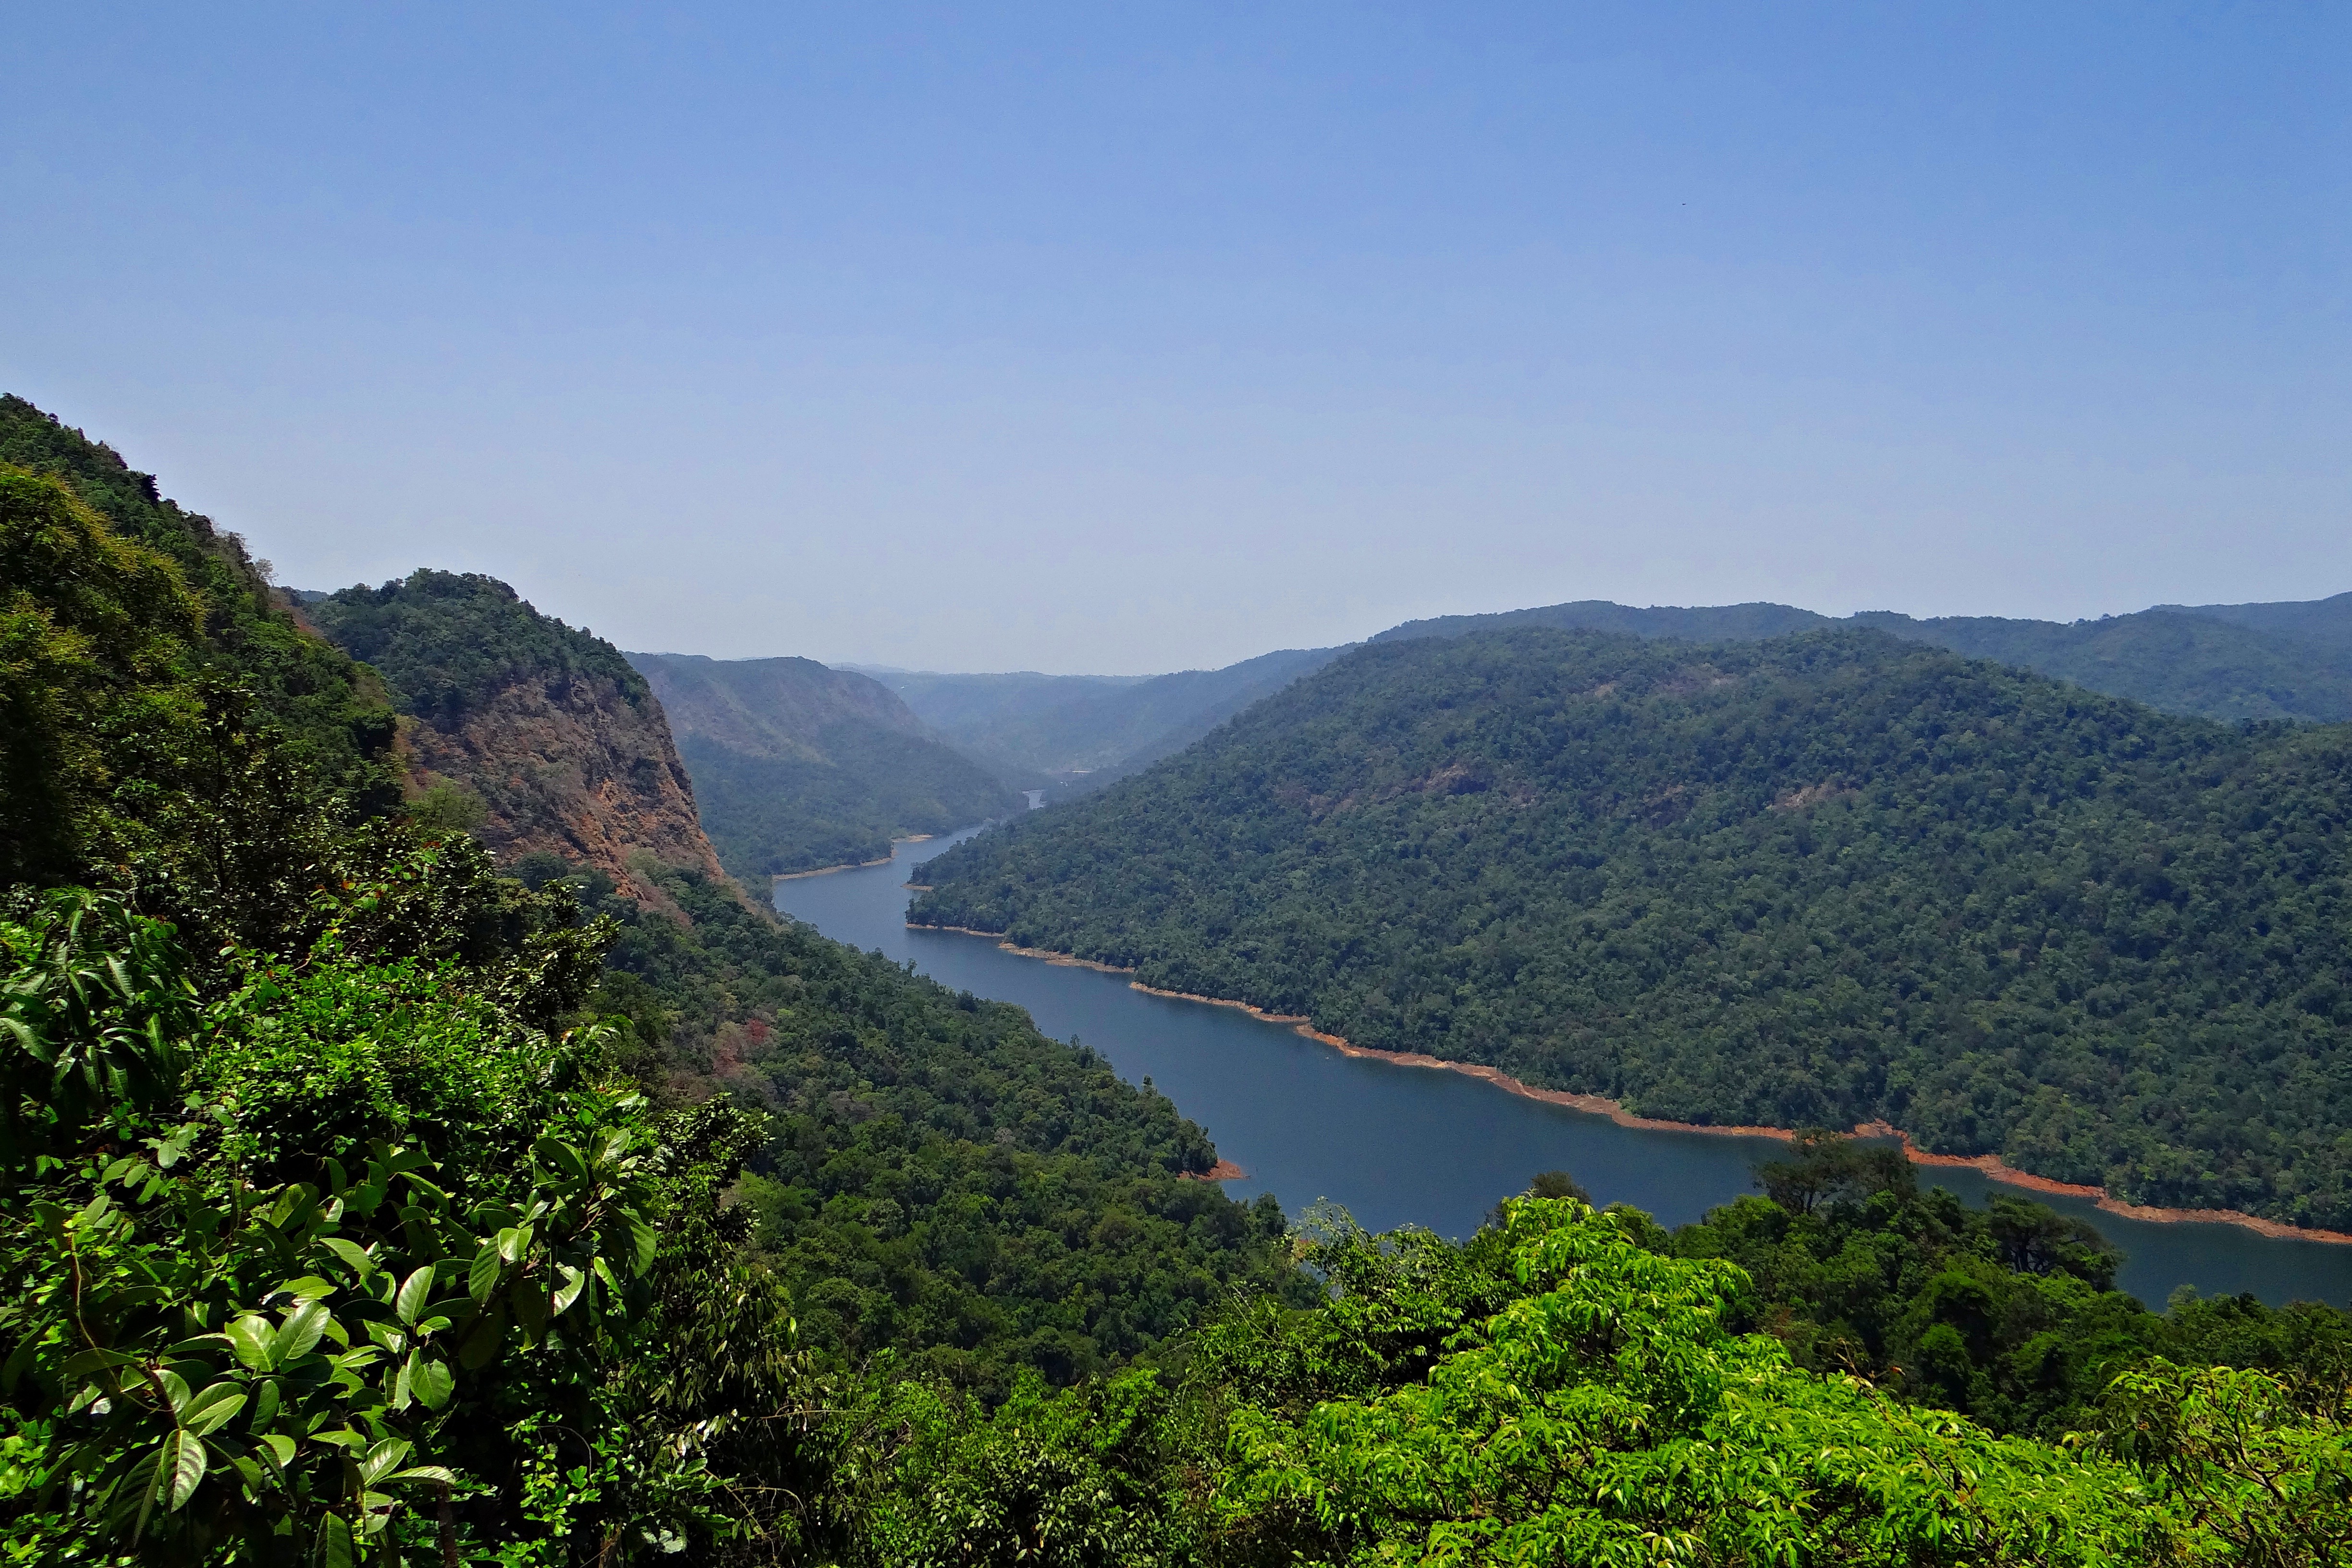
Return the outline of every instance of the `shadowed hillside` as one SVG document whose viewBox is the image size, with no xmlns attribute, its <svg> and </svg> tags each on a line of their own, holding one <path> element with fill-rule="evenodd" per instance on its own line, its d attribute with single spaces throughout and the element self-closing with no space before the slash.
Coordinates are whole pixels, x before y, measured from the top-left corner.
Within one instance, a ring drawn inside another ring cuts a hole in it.
<svg viewBox="0 0 2352 1568">
<path fill-rule="evenodd" d="M 893 837 L 941 833 L 1025 808 L 1021 796 L 986 769 L 933 737 L 897 695 L 863 675 L 793 658 L 721 661 L 691 655 L 636 654 L 627 656 L 660 697 L 695 782 L 704 823 L 728 869 L 759 889 L 773 875 L 885 858 Z"/>
</svg>

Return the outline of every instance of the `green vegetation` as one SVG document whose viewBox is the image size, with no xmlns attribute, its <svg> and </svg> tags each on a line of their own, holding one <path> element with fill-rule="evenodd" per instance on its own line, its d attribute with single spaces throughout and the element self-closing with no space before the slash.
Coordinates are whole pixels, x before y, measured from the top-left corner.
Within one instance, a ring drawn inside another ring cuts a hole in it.
<svg viewBox="0 0 2352 1568">
<path fill-rule="evenodd" d="M 2294 720 L 2338 722 L 2352 719 L 2352 657 L 2320 643 L 2190 612 L 2150 610 L 2069 625 L 1988 617 L 1953 617 L 1916 621 L 1899 616 L 1863 615 L 1853 621 L 1971 657 L 1995 659 L 2170 711 L 2231 721 Z"/>
<path fill-rule="evenodd" d="M 1604 631 L 1703 642 L 1754 640 L 1841 626 L 1867 626 L 1974 658 L 1991 658 L 2170 711 L 2230 721 L 2297 720 L 2334 722 L 2352 720 L 2352 594 L 2308 603 L 2156 607 L 2135 614 L 2070 623 L 1987 617 L 1916 618 L 1890 612 L 1866 612 L 1840 621 L 1790 606 L 1761 603 L 1714 607 L 1632 607 L 1603 601 L 1587 601 L 1489 615 L 1455 616 L 1406 623 L 1372 639 L 1379 642 L 1522 627 Z"/>
<path fill-rule="evenodd" d="M 780 928 L 692 871 L 646 867 L 641 871 L 688 921 L 616 897 L 608 879 L 589 878 L 588 908 L 616 929 L 604 987 L 591 1009 L 632 1018 L 640 1071 L 658 1102 L 695 1103 L 716 1090 L 773 1111 L 773 1132 L 736 1195 L 761 1249 L 794 1286 L 803 1342 L 848 1363 L 890 1350 L 903 1367 L 1003 1397 L 1024 1366 L 1063 1384 L 1147 1352 L 1237 1291 L 1297 1294 L 1278 1205 L 1244 1208 L 1213 1184 L 1186 1178 L 1214 1164 L 1214 1149 L 1163 1097 L 1125 1085 L 1096 1054 L 1043 1037 L 1022 1009 L 950 992 L 794 924 Z M 518 868 L 528 881 L 565 869 L 544 857 Z"/>
<path fill-rule="evenodd" d="M 1918 1187 L 1912 1166 L 1895 1149 L 1807 1133 L 1788 1158 L 1761 1168 L 1763 1195 L 1742 1198 L 1674 1233 L 1668 1247 L 1678 1257 L 1725 1259 L 1739 1266 L 1750 1283 L 1728 1316 L 1733 1327 L 1772 1333 L 1799 1365 L 1824 1373 L 1855 1373 L 1913 1403 L 1958 1411 L 1993 1430 L 2056 1439 L 2095 1426 L 2114 1377 L 2151 1362 L 2263 1369 L 2314 1412 L 2338 1411 L 2352 1384 L 2352 1316 L 2310 1302 L 2274 1310 L 2250 1297 L 2200 1300 L 2188 1291 L 2161 1315 L 2112 1289 L 2119 1257 L 2092 1228 L 2018 1196 L 1995 1194 L 1985 1209 L 1970 1209 L 1944 1189 Z"/>
<path fill-rule="evenodd" d="M 356 585 L 310 601 L 304 612 L 334 644 L 383 675 L 403 710 L 443 729 L 453 729 L 517 680 L 607 682 L 630 707 L 644 708 L 653 700 L 646 682 L 616 649 L 533 610 L 507 584 L 484 575 L 419 569 L 404 580 L 373 588 Z"/>
<path fill-rule="evenodd" d="M 159 496 L 153 477 L 131 469 L 111 447 L 93 441 L 15 395 L 0 395 L 0 465 L 56 481 L 106 521 L 123 542 L 170 561 L 200 608 L 202 625 L 188 641 L 191 673 L 208 673 L 233 681 L 255 710 L 275 727 L 290 762 L 381 808 L 394 795 L 387 758 L 394 723 L 383 692 L 347 656 L 308 636 L 273 601 L 266 563 L 253 562 L 237 536 Z"/>
<path fill-rule="evenodd" d="M 1191 752 L 1101 795 L 982 837 L 932 861 L 912 916 L 1139 969 L 1145 983 L 1299 1014 L 1360 1045 L 1492 1063 L 1531 1083 L 1609 1096 L 1666 1120 L 1799 1127 L 1889 1121 L 1937 1152 L 2000 1154 L 2020 1168 L 2166 1205 L 2242 1208 L 2308 1225 L 2352 1228 L 2352 1092 L 2347 1092 L 2347 731 L 2225 730 L 1862 631 L 1708 647 L 1531 630 L 1375 644 L 1250 711 Z"/>
<path fill-rule="evenodd" d="M 992 772 L 934 738 L 895 696 L 867 677 L 798 658 L 720 661 L 697 656 L 641 654 L 629 656 L 659 694 L 693 784 L 701 817 L 722 866 L 749 887 L 764 888 L 772 875 L 883 858 L 895 837 L 943 833 L 1022 809 L 1024 802 Z"/>
<path fill-rule="evenodd" d="M 481 845 L 428 813 L 372 814 L 203 631 L 205 608 L 163 553 L 127 542 L 55 483 L 0 474 L 7 532 L 5 836 L 27 852 L 0 890 L 0 1551 L 10 1563 L 204 1565 L 1029 1564 L 1029 1568 L 1400 1563 L 2324 1564 L 2352 1550 L 2342 1316 L 2195 1302 L 2158 1320 L 2100 1290 L 2105 1248 L 2031 1204 L 1974 1215 L 1906 1186 L 1907 1171 L 1834 1139 L 1802 1144 L 1751 1199 L 1671 1237 L 1631 1210 L 1597 1214 L 1555 1177 L 1466 1242 L 1365 1235 L 1333 1213 L 1298 1231 L 1185 1177 L 1214 1157 L 1197 1127 L 1008 1007 L 957 994 L 754 911 L 701 873 L 638 861 L 635 898 L 548 853 L 499 878 Z M 2063 1445 L 2025 1435 L 2080 1418 Z"/>
</svg>

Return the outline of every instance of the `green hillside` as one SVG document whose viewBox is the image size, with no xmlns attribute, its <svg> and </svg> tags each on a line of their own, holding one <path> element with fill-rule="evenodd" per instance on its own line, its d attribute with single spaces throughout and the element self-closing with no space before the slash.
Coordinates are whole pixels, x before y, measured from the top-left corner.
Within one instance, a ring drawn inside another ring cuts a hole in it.
<svg viewBox="0 0 2352 1568">
<path fill-rule="evenodd" d="M 628 656 L 658 694 L 694 785 L 702 820 L 723 865 L 748 886 L 764 889 L 772 875 L 887 858 L 892 838 L 943 833 L 1025 808 L 1022 797 L 987 768 L 940 742 L 892 693 L 867 677 L 792 658 L 724 661 L 691 655 L 635 654 Z"/>
<path fill-rule="evenodd" d="M 2157 606 L 2206 618 L 2217 619 L 2324 646 L 2341 655 L 2352 655 L 2352 591 L 2319 600 L 2187 606 Z"/>
<path fill-rule="evenodd" d="M 1248 1000 L 1369 1046 L 1491 1063 L 1535 1084 L 1610 1096 L 1663 1119 L 1799 1127 L 1889 1120 L 1938 1152 L 2000 1154 L 2023 1169 L 2160 1205 L 2243 1208 L 2312 1226 L 2352 1227 L 2352 909 L 2346 884 L 2351 730 L 2237 730 L 2169 716 L 2023 673 L 1853 630 L 1707 647 L 1533 630 L 1374 644 L 1255 709 L 1192 750 L 1097 797 L 977 839 L 933 861 L 912 919 L 984 929 L 1139 971 L 1152 985 Z"/>
<path fill-rule="evenodd" d="M 240 537 L 162 495 L 153 476 L 131 468 L 119 453 L 13 395 L 0 395 L 0 464 L 58 480 L 123 537 L 167 559 L 201 607 L 202 627 L 190 645 L 192 654 L 207 667 L 231 676 L 286 739 L 291 754 L 337 784 L 383 805 L 393 797 L 385 760 L 393 739 L 394 719 L 385 693 L 345 655 L 301 632 L 292 617 L 275 604 L 264 567 L 254 563 Z"/>
<path fill-rule="evenodd" d="M 1791 606 L 1758 603 L 1717 607 L 1632 607 L 1599 600 L 1486 615 L 1459 616 L 1404 623 L 1372 640 L 1391 641 L 1528 626 L 1600 631 L 1704 642 L 1752 640 L 1839 625 L 1863 626 L 1975 658 L 1990 658 L 2174 712 L 2232 721 L 2287 719 L 2330 722 L 2352 720 L 2352 594 L 2309 604 L 2171 606 L 2074 623 L 1985 617 L 1916 618 L 1890 612 L 1867 612 L 1839 621 Z"/>
</svg>

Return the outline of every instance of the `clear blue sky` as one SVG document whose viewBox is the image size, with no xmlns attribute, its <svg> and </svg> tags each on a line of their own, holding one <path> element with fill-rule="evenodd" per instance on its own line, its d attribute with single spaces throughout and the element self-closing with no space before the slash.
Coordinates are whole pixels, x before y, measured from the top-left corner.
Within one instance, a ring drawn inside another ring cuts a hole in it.
<svg viewBox="0 0 2352 1568">
<path fill-rule="evenodd" d="M 1120 5 L 904 7 L 45 6 L 8 18 L 0 258 L 10 298 L 0 382 L 115 443 L 184 500 L 245 531 L 289 584 L 330 587 L 430 564 L 489 572 L 625 647 L 963 668 L 1159 670 L 1360 637 L 1405 617 L 1588 597 L 2075 617 L 2172 601 L 2305 598 L 2352 588 L 2352 6 L 2330 5 Z"/>
</svg>

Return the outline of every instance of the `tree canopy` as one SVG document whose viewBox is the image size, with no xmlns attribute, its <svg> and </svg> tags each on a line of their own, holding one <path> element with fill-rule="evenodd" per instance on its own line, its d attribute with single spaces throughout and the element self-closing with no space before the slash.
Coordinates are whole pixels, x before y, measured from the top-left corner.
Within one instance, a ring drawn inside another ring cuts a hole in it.
<svg viewBox="0 0 2352 1568">
<path fill-rule="evenodd" d="M 1534 1085 L 1607 1096 L 1669 1121 L 1794 1127 L 1890 1121 L 1935 1152 L 1998 1154 L 2021 1169 L 2163 1205 L 2242 1208 L 2314 1226 L 2352 1227 L 2348 858 L 2352 730 L 2226 726 L 2173 716 L 2018 671 L 1854 630 L 1706 647 L 1588 633 L 1523 630 L 1370 645 L 1249 711 L 1189 752 L 1101 795 L 978 837 L 931 861 L 911 915 L 1135 969 L 1150 985 L 1247 1001 L 1365 1046 L 1493 1064 Z"/>
</svg>

